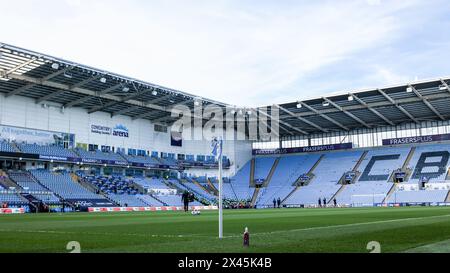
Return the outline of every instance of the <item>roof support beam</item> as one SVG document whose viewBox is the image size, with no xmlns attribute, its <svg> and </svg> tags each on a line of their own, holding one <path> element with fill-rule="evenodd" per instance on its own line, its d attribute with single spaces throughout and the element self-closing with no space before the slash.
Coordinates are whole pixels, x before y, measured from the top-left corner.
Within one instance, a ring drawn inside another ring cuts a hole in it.
<svg viewBox="0 0 450 273">
<path fill-rule="evenodd" d="M 65 108 L 69 108 L 83 103 L 93 97 L 89 95 L 87 96 L 86 96 L 71 102 L 65 105 Z M 97 95 L 100 96 L 107 94 L 113 91 L 122 86 L 122 84 L 118 84 L 103 90 L 99 92 L 97 92 Z"/>
<path fill-rule="evenodd" d="M 332 123 L 336 125 L 344 130 L 349 131 L 349 128 L 348 128 L 337 121 L 322 113 L 316 109 L 310 106 L 303 102 L 300 102 L 300 104 L 316 114 L 319 115 Z"/>
<path fill-rule="evenodd" d="M 120 103 L 124 103 L 137 97 L 143 94 L 139 92 L 127 96 L 120 101 L 112 101 L 108 103 L 93 108 L 88 111 L 89 114 L 91 114 L 95 112 L 101 111 L 107 108 L 115 105 Z"/>
<path fill-rule="evenodd" d="M 295 115 L 296 114 L 283 107 L 279 105 L 274 105 L 277 107 L 281 110 L 293 117 L 296 118 L 301 121 L 312 126 L 317 129 L 325 133 L 328 133 L 329 131 L 318 125 L 306 119 Z"/>
<path fill-rule="evenodd" d="M 168 120 L 172 118 L 174 118 L 170 116 L 172 115 L 168 115 L 157 119 L 151 119 L 151 121 L 155 123 L 162 122 Z M 149 111 L 151 112 L 144 113 L 139 115 L 132 118 L 132 120 L 135 120 L 148 117 L 149 116 L 155 112 L 153 111 Z M 177 106 L 183 106 L 188 104 L 193 101 L 190 100 L 189 101 L 185 101 L 181 103 L 177 104 Z M 169 110 L 172 112 L 173 107 Z M 194 116 L 193 113 L 192 114 L 191 112 L 192 116 Z"/>
<path fill-rule="evenodd" d="M 19 94 L 34 87 L 38 85 L 36 84 L 28 84 L 24 86 L 13 90 L 6 94 L 5 95 L 6 98 L 16 95 L 20 95 Z"/>
<path fill-rule="evenodd" d="M 111 118 L 112 117 L 124 114 L 138 109 L 143 106 L 140 106 L 136 105 L 138 106 L 129 107 L 122 109 L 124 110 L 117 111 L 111 114 Z M 164 100 L 172 96 L 173 95 L 167 95 L 151 100 L 150 100 L 144 103 L 144 105 L 147 104 L 155 104 Z M 146 115 L 150 113 L 145 113 Z"/>
<path fill-rule="evenodd" d="M 155 88 L 148 88 L 150 89 L 143 90 L 132 94 L 124 98 L 119 102 L 113 102 L 106 104 L 105 105 L 96 107 L 90 110 L 89 113 L 100 111 L 106 108 L 120 103 L 124 103 L 143 95 L 149 92 L 155 91 L 157 89 Z M 146 105 L 155 105 L 155 103 L 160 100 L 157 99 L 156 102 L 148 102 L 147 101 Z"/>
<path fill-rule="evenodd" d="M 278 121 L 280 125 L 283 125 L 293 130 L 305 135 L 309 135 L 309 133 L 305 131 L 295 127 L 286 122 L 285 122 L 280 119 Z M 258 109 L 252 109 L 258 112 L 259 114 L 263 115 L 268 118 L 271 118 L 271 116 L 264 112 Z M 289 132 L 288 129 L 287 131 Z M 266 125 L 267 127 L 267 124 Z"/>
<path fill-rule="evenodd" d="M 34 62 L 37 58 L 33 57 L 33 58 L 13 68 L 7 71 L 6 72 L 3 76 L 4 77 L 8 76 L 9 74 L 13 73 L 18 70 Z"/>
<path fill-rule="evenodd" d="M 450 92 L 450 86 L 442 79 L 440 79 L 440 80 L 444 87 L 445 86 L 446 87 L 449 92 Z"/>
<path fill-rule="evenodd" d="M 77 93 L 90 96 L 97 97 L 101 99 L 110 100 L 118 102 L 122 102 L 122 99 L 116 96 L 110 94 L 98 95 L 97 92 L 87 89 L 78 87 L 71 90 L 69 85 L 50 81 L 45 81 L 24 75 L 17 75 L 13 74 L 9 77 L 19 80 L 42 85 L 58 89 L 63 89 Z M 160 111 L 170 112 L 170 110 L 165 107 L 154 105 L 146 105 L 147 108 L 151 109 L 162 110 Z M 128 103 L 132 105 L 142 105 L 142 102 L 134 100 L 130 100 Z"/>
<path fill-rule="evenodd" d="M 282 126 L 284 125 L 280 125 L 280 128 L 282 128 L 288 133 L 291 135 L 293 135 L 293 133 L 285 128 Z M 259 120 L 259 122 L 263 123 L 267 128 L 270 128 L 268 124 L 263 120 Z M 279 140 L 280 136 L 280 133 L 278 133 L 280 132 L 276 133 L 276 136 Z M 259 132 L 258 136 L 259 134 L 259 138 L 261 138 L 261 134 Z"/>
<path fill-rule="evenodd" d="M 336 108 L 341 111 L 345 114 L 361 124 L 367 128 L 371 128 L 371 126 L 370 126 L 359 118 L 357 117 L 353 114 L 345 110 L 340 106 L 334 102 L 327 98 L 323 97 L 324 100 L 332 105 Z"/>
<path fill-rule="evenodd" d="M 108 107 L 112 106 L 118 103 L 123 103 L 129 101 L 137 95 L 133 94 L 123 99 L 117 101 L 117 100 L 109 102 L 100 106 L 91 109 L 87 112 L 90 114 L 103 110 Z M 165 107 L 149 103 L 141 106 L 151 108 L 157 110 L 165 111 L 167 110 Z M 140 105 L 143 103 L 141 102 L 137 102 L 139 103 L 135 105 Z"/>
<path fill-rule="evenodd" d="M 115 117 L 116 116 L 125 114 L 136 110 L 142 107 L 137 105 L 136 106 L 128 107 L 125 108 L 121 110 L 115 112 L 111 114 L 111 117 Z"/>
<path fill-rule="evenodd" d="M 11 91 L 4 96 L 7 98 L 14 95 L 18 95 L 40 84 L 38 83 L 41 82 L 45 82 L 65 72 L 68 69 L 62 69 L 64 70 L 60 70 L 49 75 L 40 79 L 36 79 L 38 80 L 35 82 L 30 83 L 22 87 Z"/>
<path fill-rule="evenodd" d="M 94 77 L 93 77 L 80 82 L 75 84 L 70 87 L 70 90 L 68 90 L 62 89 L 54 92 L 42 97 L 37 99 L 35 103 L 38 104 L 42 102 L 47 101 L 53 98 L 63 94 L 63 93 L 68 92 L 74 89 L 75 88 L 80 87 L 88 83 L 98 79 L 103 76 L 99 75 Z"/>
<path fill-rule="evenodd" d="M 425 97 L 429 101 L 431 101 L 450 98 L 449 93 L 438 93 L 436 94 L 432 94 Z M 421 99 L 417 97 L 408 97 L 410 98 L 397 99 L 396 102 L 398 104 L 407 104 L 412 103 L 421 102 Z M 366 103 L 372 108 L 385 107 L 391 106 L 394 104 L 390 101 L 379 101 L 381 102 Z M 353 105 L 349 106 L 341 107 L 347 111 L 351 111 L 365 109 L 368 107 L 361 105 Z M 308 112 L 296 113 L 295 116 L 300 117 L 305 117 L 317 115 L 315 112 L 309 111 Z M 338 109 L 334 108 L 317 111 L 322 114 L 336 113 L 340 112 Z M 289 115 L 282 115 L 281 118 L 285 118 Z"/>
<path fill-rule="evenodd" d="M 414 86 L 410 85 L 409 84 L 410 89 L 411 87 L 416 96 L 420 98 L 427 107 L 442 120 L 446 120 L 438 110 L 424 97 L 420 94 Z"/>
<path fill-rule="evenodd" d="M 350 93 L 350 97 L 351 96 L 362 105 L 364 106 L 370 111 L 382 119 L 387 123 L 392 126 L 395 126 L 395 123 L 390 120 L 383 115 L 381 113 L 370 106 L 365 102 L 357 96 L 354 94 Z"/>
<path fill-rule="evenodd" d="M 416 123 L 419 123 L 419 121 L 405 109 L 397 102 L 384 92 L 383 90 L 379 89 L 378 88 L 378 92 L 382 94 L 387 100 L 395 106 L 402 112 L 412 120 Z"/>
</svg>

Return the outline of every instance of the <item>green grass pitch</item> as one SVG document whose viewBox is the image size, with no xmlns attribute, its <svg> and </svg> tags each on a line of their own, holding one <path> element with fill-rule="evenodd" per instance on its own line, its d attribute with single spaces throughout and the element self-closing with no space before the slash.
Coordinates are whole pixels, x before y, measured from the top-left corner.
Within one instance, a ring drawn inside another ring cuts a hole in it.
<svg viewBox="0 0 450 273">
<path fill-rule="evenodd" d="M 105 253 L 144 252 L 180 253 L 187 252 L 214 253 L 229 253 L 242 252 L 246 253 L 283 252 L 333 253 L 354 252 L 368 253 L 367 244 L 372 241 L 381 243 L 381 252 L 450 252 L 450 208 L 442 207 L 412 207 L 410 208 L 363 208 L 341 209 L 291 209 L 269 210 L 229 210 L 224 212 L 224 224 L 225 238 L 220 241 L 217 237 L 217 211 L 204 212 L 199 216 L 177 212 L 90 214 L 84 213 L 76 214 L 0 215 L 0 252 L 52 252 L 68 252 L 65 247 L 69 241 L 79 241 L 82 253 L 99 252 Z M 242 234 L 245 227 L 249 227 L 251 236 L 251 247 L 247 249 L 242 247 Z"/>
</svg>

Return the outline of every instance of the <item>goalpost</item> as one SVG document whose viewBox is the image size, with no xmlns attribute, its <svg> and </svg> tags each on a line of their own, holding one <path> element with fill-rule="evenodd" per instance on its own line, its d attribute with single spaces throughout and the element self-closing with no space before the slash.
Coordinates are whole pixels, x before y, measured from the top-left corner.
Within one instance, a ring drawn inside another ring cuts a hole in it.
<svg viewBox="0 0 450 273">
<path fill-rule="evenodd" d="M 382 203 L 384 199 L 388 196 L 385 194 L 378 194 L 372 193 L 374 194 L 356 194 L 351 196 L 351 205 L 354 207 L 366 207 L 373 206 L 378 203 Z"/>
</svg>

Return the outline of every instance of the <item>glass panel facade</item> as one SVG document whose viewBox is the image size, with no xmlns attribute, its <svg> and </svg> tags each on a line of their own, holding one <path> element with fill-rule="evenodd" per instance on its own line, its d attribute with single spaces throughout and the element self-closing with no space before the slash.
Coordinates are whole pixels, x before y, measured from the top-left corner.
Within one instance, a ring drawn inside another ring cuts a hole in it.
<svg viewBox="0 0 450 273">
<path fill-rule="evenodd" d="M 352 142 L 355 148 L 371 147 L 382 146 L 382 140 L 385 139 L 431 135 L 442 134 L 450 134 L 450 121 L 425 121 L 427 122 L 415 123 L 408 123 L 396 126 L 379 127 L 368 129 L 367 128 L 348 131 L 340 131 L 336 132 L 310 135 L 291 136 L 282 138 L 280 142 L 253 142 L 253 149 L 275 149 L 280 148 L 280 143 L 282 148 L 291 148 L 313 146 L 335 144 Z"/>
</svg>

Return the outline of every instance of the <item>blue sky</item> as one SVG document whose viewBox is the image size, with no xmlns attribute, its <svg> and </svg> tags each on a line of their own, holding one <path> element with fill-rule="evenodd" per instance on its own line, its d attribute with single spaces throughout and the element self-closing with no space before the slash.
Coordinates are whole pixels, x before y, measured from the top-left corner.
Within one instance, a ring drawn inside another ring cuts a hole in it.
<svg viewBox="0 0 450 273">
<path fill-rule="evenodd" d="M 126 0 L 23 0 L 11 1 L 2 0 L 0 12 L 0 41 L 74 61 L 239 106 L 257 106 L 294 101 L 339 92 L 379 87 L 450 75 L 450 5 L 447 0 L 341 0 L 337 1 L 267 0 Z"/>
</svg>

